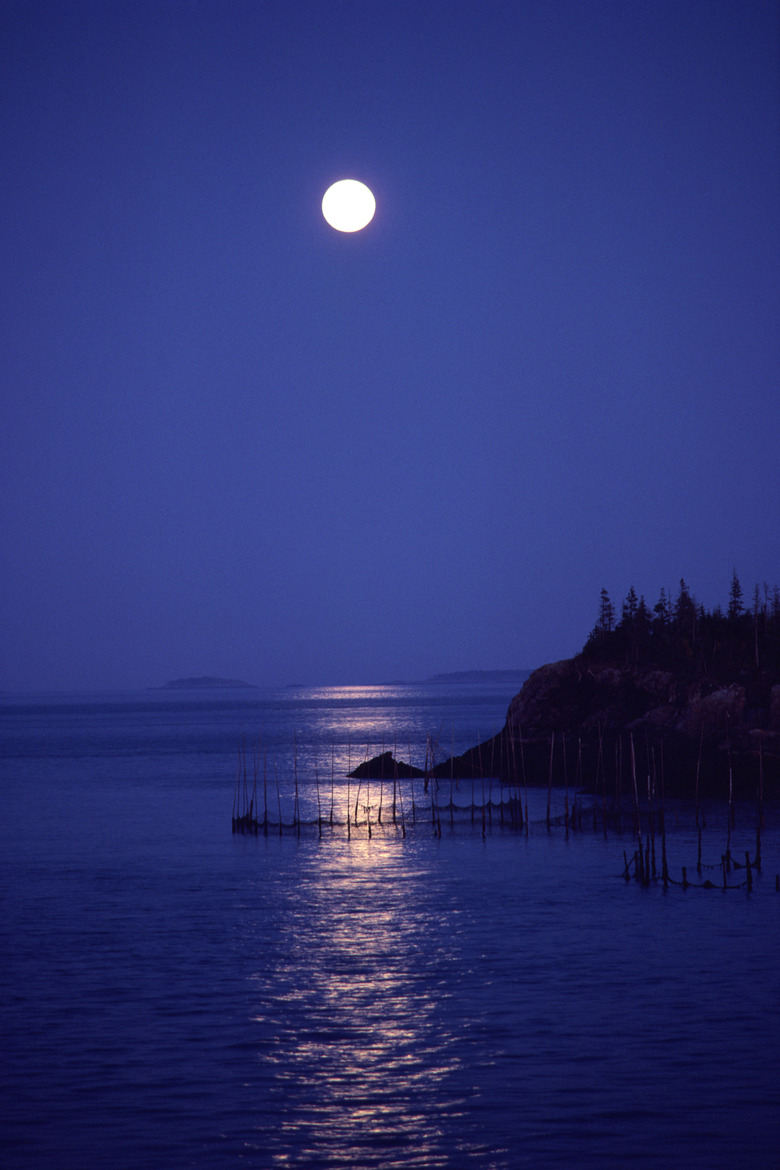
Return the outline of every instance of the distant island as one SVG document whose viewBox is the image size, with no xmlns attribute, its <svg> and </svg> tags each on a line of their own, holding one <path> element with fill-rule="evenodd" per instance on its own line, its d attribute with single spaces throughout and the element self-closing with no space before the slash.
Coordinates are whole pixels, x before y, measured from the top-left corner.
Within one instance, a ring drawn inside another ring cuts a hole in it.
<svg viewBox="0 0 780 1170">
<path fill-rule="evenodd" d="M 493 671 L 473 670 L 438 674 L 424 680 L 427 683 L 492 683 L 516 685 L 529 677 L 531 670 L 497 670 Z M 237 679 L 226 679 L 214 676 L 200 676 L 171 680 L 159 686 L 148 688 L 155 690 L 233 689 L 258 689 L 256 685 Z M 299 683 L 286 684 L 285 689 L 304 689 L 307 684 Z M 421 685 L 400 682 L 385 685 Z"/>
<path fill-rule="evenodd" d="M 221 689 L 257 689 L 255 685 L 241 680 L 227 679 L 211 676 L 200 676 L 173 680 L 152 689 L 163 690 Z"/>
<path fill-rule="evenodd" d="M 427 683 L 478 683 L 482 682 L 489 683 L 516 683 L 529 677 L 532 672 L 528 670 L 521 670 L 471 670 L 436 674 L 426 679 Z"/>
</svg>

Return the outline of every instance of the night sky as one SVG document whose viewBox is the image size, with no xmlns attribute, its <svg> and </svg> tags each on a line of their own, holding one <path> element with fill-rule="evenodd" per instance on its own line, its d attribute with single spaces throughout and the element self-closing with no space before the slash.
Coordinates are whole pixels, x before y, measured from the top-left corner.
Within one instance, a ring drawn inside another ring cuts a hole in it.
<svg viewBox="0 0 780 1170">
<path fill-rule="evenodd" d="M 448 0 L 3 2 L 0 6 L 2 513 L 0 689 L 125 689 L 206 673 L 270 685 L 375 683 L 467 669 L 529 668 L 578 652 L 596 619 L 602 585 L 619 605 L 631 585 L 653 605 L 662 587 L 675 595 L 681 575 L 706 607 L 725 602 L 735 567 L 748 598 L 755 582 L 780 582 L 780 5 L 774 0 Z M 350 176 L 373 189 L 378 211 L 366 230 L 345 236 L 326 225 L 319 206 L 327 185 Z"/>
</svg>

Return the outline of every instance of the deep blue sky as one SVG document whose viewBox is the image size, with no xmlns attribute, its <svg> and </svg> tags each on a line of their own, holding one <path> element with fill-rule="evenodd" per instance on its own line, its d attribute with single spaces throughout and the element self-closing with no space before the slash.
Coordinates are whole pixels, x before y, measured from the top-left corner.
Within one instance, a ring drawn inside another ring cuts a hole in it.
<svg viewBox="0 0 780 1170">
<path fill-rule="evenodd" d="M 474 3 L 376 0 L 4 3 L 0 5 L 2 536 L 0 687 L 10 689 L 134 688 L 193 673 L 238 676 L 257 683 L 368 683 L 462 669 L 527 668 L 577 652 L 596 619 L 601 586 L 619 603 L 631 584 L 652 604 L 683 577 L 707 607 L 726 600 L 734 566 L 748 594 L 755 582 L 780 583 L 780 5 L 774 0 L 532 0 Z M 357 177 L 374 189 L 378 212 L 366 231 L 349 237 L 330 230 L 319 212 L 323 190 L 338 177 Z"/>
</svg>

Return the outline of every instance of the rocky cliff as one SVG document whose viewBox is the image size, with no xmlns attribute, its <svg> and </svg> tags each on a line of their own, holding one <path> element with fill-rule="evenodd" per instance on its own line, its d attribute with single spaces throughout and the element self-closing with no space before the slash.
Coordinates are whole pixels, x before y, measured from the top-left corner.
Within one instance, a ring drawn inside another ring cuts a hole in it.
<svg viewBox="0 0 780 1170">
<path fill-rule="evenodd" d="M 505 727 L 493 739 L 434 769 L 438 777 L 497 774 L 510 783 L 525 779 L 528 784 L 568 783 L 578 787 L 625 791 L 632 785 L 634 773 L 641 787 L 651 778 L 670 794 L 694 796 L 698 785 L 700 795 L 727 795 L 730 784 L 737 795 L 754 796 L 761 780 L 767 797 L 780 796 L 780 684 L 765 676 L 737 678 L 726 686 L 703 677 L 669 670 L 621 667 L 580 656 L 546 665 L 534 671 L 509 706 Z"/>
<path fill-rule="evenodd" d="M 628 668 L 590 662 L 580 657 L 546 665 L 534 672 L 510 705 L 506 722 L 530 739 L 547 738 L 554 730 L 591 736 L 627 732 L 656 739 L 704 741 L 707 747 L 758 752 L 760 747 L 769 754 L 780 752 L 780 683 L 773 685 L 770 679 L 739 679 L 723 685 L 696 674 L 684 676 L 671 670 Z"/>
</svg>

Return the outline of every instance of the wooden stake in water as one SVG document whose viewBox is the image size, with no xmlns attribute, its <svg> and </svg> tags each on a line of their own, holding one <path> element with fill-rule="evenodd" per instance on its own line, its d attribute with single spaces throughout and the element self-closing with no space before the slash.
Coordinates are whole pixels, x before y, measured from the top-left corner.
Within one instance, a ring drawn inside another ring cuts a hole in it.
<svg viewBox="0 0 780 1170">
<path fill-rule="evenodd" d="M 247 780 L 246 755 L 245 742 L 243 735 L 242 734 L 242 744 L 241 748 L 242 752 L 243 768 L 243 801 L 244 815 L 246 815 L 249 803 Z"/>
<path fill-rule="evenodd" d="M 315 778 L 318 812 L 318 834 L 321 839 L 322 836 L 322 817 L 320 797 L 320 791 L 318 771 L 318 761 L 315 747 L 314 756 Z"/>
<path fill-rule="evenodd" d="M 603 757 L 603 738 L 601 734 L 601 722 L 595 725 L 599 730 L 599 754 L 596 758 L 596 778 L 595 791 L 599 792 L 599 778 L 601 778 L 601 784 L 605 793 L 607 790 L 607 771 Z M 595 818 L 595 804 L 593 814 Z M 595 828 L 595 819 L 592 826 Z"/>
<path fill-rule="evenodd" d="M 298 779 L 297 756 L 297 740 L 294 736 L 294 824 L 298 836 L 300 836 L 300 817 L 299 800 Z"/>
<path fill-rule="evenodd" d="M 452 736 L 450 760 L 450 817 L 451 825 L 453 824 L 454 812 L 454 797 L 453 793 L 454 783 L 454 723 L 452 729 Z"/>
<path fill-rule="evenodd" d="M 480 772 L 482 795 L 482 833 L 483 839 L 486 835 L 486 819 L 484 775 L 482 774 L 482 770 L 480 767 Z"/>
<path fill-rule="evenodd" d="M 331 761 L 331 792 L 330 815 L 330 825 L 333 826 L 334 809 L 335 757 L 335 746 L 332 740 Z"/>
<path fill-rule="evenodd" d="M 700 808 L 699 799 L 699 789 L 701 762 L 702 756 L 704 732 L 704 724 L 702 724 L 696 771 L 695 784 L 696 823 L 698 827 L 699 821 Z"/>
<path fill-rule="evenodd" d="M 348 840 L 351 839 L 350 819 L 351 815 L 350 777 L 351 771 L 351 740 L 348 740 L 348 757 L 347 780 L 347 818 Z"/>
<path fill-rule="evenodd" d="M 282 836 L 282 815 L 278 774 L 275 761 L 274 763 L 274 769 L 276 788 L 278 808 L 279 828 L 279 835 Z"/>
<path fill-rule="evenodd" d="M 631 761 L 632 786 L 634 817 L 634 824 L 635 832 L 639 832 L 639 809 L 636 770 L 635 753 L 634 747 L 633 732 L 630 735 Z"/>
<path fill-rule="evenodd" d="M 622 770 L 623 748 L 623 736 L 619 735 L 617 743 L 616 778 L 616 827 L 618 832 L 622 832 Z"/>
<path fill-rule="evenodd" d="M 268 822 L 267 795 L 267 753 L 265 747 L 263 749 L 263 776 L 264 798 L 264 832 L 267 836 Z"/>
<path fill-rule="evenodd" d="M 429 770 L 431 765 L 432 755 L 432 750 L 429 736 L 426 736 L 426 743 L 425 763 L 424 767 L 425 781 L 424 789 L 427 793 L 430 782 L 431 812 L 432 825 L 436 825 L 436 810 L 434 798 L 434 787 L 431 779 Z"/>
<path fill-rule="evenodd" d="M 394 766 L 393 769 L 393 792 L 392 815 L 394 825 L 397 823 L 396 818 L 396 810 L 399 781 L 397 755 L 397 742 L 394 736 L 393 757 Z"/>
<path fill-rule="evenodd" d="M 395 778 L 398 778 L 398 793 L 400 805 L 402 834 L 404 839 L 406 835 L 403 797 L 401 781 L 397 776 L 398 770 L 397 763 L 396 761 L 395 772 Z M 395 822 L 395 804 L 394 806 L 394 824 Z"/>
<path fill-rule="evenodd" d="M 647 784 L 648 815 L 649 821 L 649 847 L 652 863 L 652 875 L 654 879 L 657 875 L 655 848 L 655 774 L 653 770 L 653 775 L 651 780 L 649 739 L 646 732 L 645 737 L 646 744 L 645 748 L 646 752 Z M 653 755 L 653 769 L 655 765 Z"/>
<path fill-rule="evenodd" d="M 517 828 L 523 828 L 523 817 L 520 779 L 517 764 L 514 734 L 514 727 L 510 724 L 509 728 L 511 759 L 511 773 L 513 781 L 513 814 L 512 819 Z"/>
<path fill-rule="evenodd" d="M 665 825 L 665 788 L 663 768 L 662 766 L 661 775 L 661 829 L 662 851 L 662 874 L 664 889 L 668 888 L 669 877 L 668 870 L 666 844 Z"/>
<path fill-rule="evenodd" d="M 240 741 L 239 742 L 238 764 L 234 791 L 232 815 L 234 830 L 238 814 L 240 791 L 241 763 Z"/>
<path fill-rule="evenodd" d="M 642 852 L 643 848 L 640 818 L 638 796 L 636 770 L 636 763 L 633 733 L 631 733 L 630 740 L 631 753 L 632 781 L 635 819 L 635 829 L 638 841 L 640 864 L 643 864 Z M 642 882 L 644 885 L 644 873 L 642 873 Z"/>
<path fill-rule="evenodd" d="M 255 827 L 257 822 L 257 784 L 259 764 L 259 760 L 257 752 L 253 745 L 253 793 L 250 805 L 250 820 L 254 817 L 254 821 Z"/>
<path fill-rule="evenodd" d="M 734 825 L 733 785 L 732 759 L 731 754 L 730 744 L 727 741 L 729 777 L 729 787 L 728 820 L 727 845 L 726 853 L 728 857 L 730 854 L 730 842 L 731 832 Z"/>
<path fill-rule="evenodd" d="M 761 867 L 761 831 L 763 824 L 763 746 L 761 741 L 759 741 L 759 780 L 757 794 L 756 827 L 756 842 L 755 867 L 760 873 Z"/>
<path fill-rule="evenodd" d="M 529 827 L 528 801 L 527 796 L 527 781 L 524 757 L 524 749 L 522 733 L 522 728 L 519 728 L 519 739 L 521 759 L 521 764 L 523 780 L 524 802 L 524 819 L 526 835 L 528 835 Z"/>
<path fill-rule="evenodd" d="M 358 811 L 361 787 L 362 785 L 362 777 L 359 777 L 357 790 L 355 807 L 354 814 L 354 822 L 357 828 L 359 822 Z"/>
<path fill-rule="evenodd" d="M 569 803 L 568 780 L 568 775 L 565 744 L 563 733 L 561 733 L 561 743 L 563 755 L 564 785 L 565 783 L 565 813 L 564 817 L 565 829 L 565 839 L 568 840 L 569 836 Z"/>
</svg>

